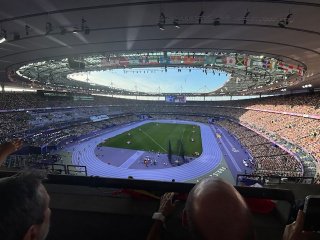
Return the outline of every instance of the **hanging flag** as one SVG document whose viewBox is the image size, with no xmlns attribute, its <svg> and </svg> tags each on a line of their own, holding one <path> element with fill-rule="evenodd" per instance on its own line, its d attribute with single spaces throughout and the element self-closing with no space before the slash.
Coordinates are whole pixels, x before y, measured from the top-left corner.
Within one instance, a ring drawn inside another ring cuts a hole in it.
<svg viewBox="0 0 320 240">
<path fill-rule="evenodd" d="M 298 66 L 297 68 L 299 76 L 303 76 L 304 74 L 304 68 L 302 66 Z"/>
<path fill-rule="evenodd" d="M 236 60 L 235 57 L 229 56 L 225 58 L 225 64 L 228 65 L 235 65 L 236 64 Z"/>
<path fill-rule="evenodd" d="M 293 72 L 296 68 L 297 67 L 291 64 L 290 64 L 286 66 L 288 67 L 287 68 L 289 72 Z"/>
<path fill-rule="evenodd" d="M 251 59 L 247 56 L 246 56 L 243 61 L 244 65 L 245 66 L 250 67 L 251 65 Z"/>
<path fill-rule="evenodd" d="M 128 66 L 127 65 L 129 64 L 129 60 L 128 57 L 120 57 L 119 60 L 118 59 L 120 65 Z"/>
<path fill-rule="evenodd" d="M 269 59 L 265 59 L 262 61 L 263 66 L 264 67 L 262 68 L 269 69 L 271 64 Z"/>
<path fill-rule="evenodd" d="M 220 65 L 224 63 L 224 59 L 221 57 L 216 57 L 215 62 L 215 64 Z"/>
<path fill-rule="evenodd" d="M 149 64 L 156 65 L 154 64 L 158 64 L 158 57 L 156 56 L 149 56 Z"/>
<path fill-rule="evenodd" d="M 278 69 L 283 70 L 281 71 L 288 72 L 290 70 L 291 71 L 290 67 L 288 65 L 283 62 L 279 62 L 278 67 Z"/>
<path fill-rule="evenodd" d="M 256 60 L 252 60 L 252 66 L 263 67 L 263 63 L 262 60 L 261 62 L 259 58 L 259 60 L 255 59 Z"/>
<path fill-rule="evenodd" d="M 276 62 L 275 61 L 271 59 L 269 62 L 270 62 L 269 67 L 269 69 L 273 70 L 274 69 L 275 69 Z"/>
<path fill-rule="evenodd" d="M 283 62 L 278 62 L 278 69 L 280 70 L 284 70 L 285 69 L 284 64 Z"/>
<path fill-rule="evenodd" d="M 216 61 L 216 56 L 205 56 L 205 64 L 209 65 L 213 64 L 214 65 Z"/>
<path fill-rule="evenodd" d="M 170 56 L 170 63 L 173 64 L 181 64 L 181 56 Z"/>
<path fill-rule="evenodd" d="M 237 57 L 236 60 L 236 65 L 239 66 L 244 66 L 245 65 L 244 62 L 245 58 L 239 57 Z"/>
</svg>

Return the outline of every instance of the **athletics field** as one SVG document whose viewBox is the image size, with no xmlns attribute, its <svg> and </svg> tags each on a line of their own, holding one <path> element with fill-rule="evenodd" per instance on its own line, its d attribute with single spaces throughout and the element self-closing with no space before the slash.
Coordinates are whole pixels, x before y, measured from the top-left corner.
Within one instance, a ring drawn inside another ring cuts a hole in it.
<svg viewBox="0 0 320 240">
<path fill-rule="evenodd" d="M 201 133 L 198 125 L 162 123 L 151 122 L 153 123 L 148 123 L 109 139 L 108 139 L 99 145 L 101 146 L 130 149 L 164 153 L 168 153 L 169 141 L 171 145 L 171 150 L 173 155 L 181 155 L 182 151 L 184 156 L 193 156 L 200 155 L 202 152 Z"/>
</svg>

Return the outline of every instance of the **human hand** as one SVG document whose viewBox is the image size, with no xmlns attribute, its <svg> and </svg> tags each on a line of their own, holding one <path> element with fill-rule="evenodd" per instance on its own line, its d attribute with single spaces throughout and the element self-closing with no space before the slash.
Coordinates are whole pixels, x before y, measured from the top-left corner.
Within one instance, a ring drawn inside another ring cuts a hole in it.
<svg viewBox="0 0 320 240">
<path fill-rule="evenodd" d="M 307 232 L 303 231 L 304 223 L 305 216 L 303 211 L 299 210 L 297 217 L 295 222 L 286 226 L 283 236 L 283 240 L 305 240 L 318 239 L 319 236 L 312 232 Z"/>
<path fill-rule="evenodd" d="M 160 212 L 166 217 L 170 215 L 174 210 L 178 201 L 179 200 L 177 200 L 173 202 L 173 198 L 175 194 L 174 192 L 168 192 L 170 193 L 166 193 L 161 197 L 160 202 L 160 204 L 158 212 Z"/>
<path fill-rule="evenodd" d="M 304 215 L 303 211 L 299 210 L 296 220 L 293 223 L 286 226 L 283 236 L 283 240 L 301 240 L 302 238 L 301 236 L 303 228 L 304 222 Z"/>
</svg>

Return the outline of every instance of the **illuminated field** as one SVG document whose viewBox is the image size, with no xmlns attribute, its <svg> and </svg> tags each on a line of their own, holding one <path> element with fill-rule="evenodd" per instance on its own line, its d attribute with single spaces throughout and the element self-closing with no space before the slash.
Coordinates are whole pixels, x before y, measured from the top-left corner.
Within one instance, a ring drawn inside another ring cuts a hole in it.
<svg viewBox="0 0 320 240">
<path fill-rule="evenodd" d="M 99 145 L 103 146 L 138 150 L 149 151 L 164 153 L 168 153 L 169 146 L 169 142 L 170 142 L 173 155 L 177 155 L 194 156 L 202 153 L 201 135 L 199 126 L 186 124 L 153 123 L 146 124 L 123 133 L 115 137 L 108 139 L 104 142 Z"/>
</svg>

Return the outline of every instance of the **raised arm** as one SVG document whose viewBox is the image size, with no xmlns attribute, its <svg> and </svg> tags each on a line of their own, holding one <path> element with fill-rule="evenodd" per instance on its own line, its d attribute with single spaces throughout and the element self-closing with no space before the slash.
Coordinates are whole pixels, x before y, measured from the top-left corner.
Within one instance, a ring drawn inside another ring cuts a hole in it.
<svg viewBox="0 0 320 240">
<path fill-rule="evenodd" d="M 154 213 L 153 217 L 151 217 L 155 220 L 151 228 L 147 237 L 147 240 L 160 240 L 161 238 L 161 234 L 162 228 L 165 223 L 166 217 L 168 217 L 174 210 L 176 206 L 176 202 L 173 202 L 174 193 L 172 192 L 168 192 L 170 193 L 166 193 L 161 197 L 160 201 L 160 205 L 158 211 Z"/>
</svg>

